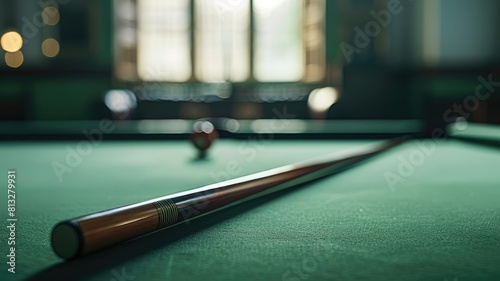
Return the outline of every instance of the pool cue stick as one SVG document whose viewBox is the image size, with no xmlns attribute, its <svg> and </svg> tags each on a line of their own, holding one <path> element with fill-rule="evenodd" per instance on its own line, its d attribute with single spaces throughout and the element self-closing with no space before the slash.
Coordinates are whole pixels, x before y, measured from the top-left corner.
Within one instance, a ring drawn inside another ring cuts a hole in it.
<svg viewBox="0 0 500 281">
<path fill-rule="evenodd" d="M 159 230 L 242 202 L 287 188 L 315 180 L 341 171 L 375 155 L 385 151 L 405 141 L 406 138 L 398 138 L 366 147 L 361 147 L 327 156 L 289 165 L 230 180 L 133 204 L 91 214 L 58 223 L 53 229 L 51 239 L 52 247 L 57 255 L 68 260 L 88 254 L 127 240 Z"/>
</svg>

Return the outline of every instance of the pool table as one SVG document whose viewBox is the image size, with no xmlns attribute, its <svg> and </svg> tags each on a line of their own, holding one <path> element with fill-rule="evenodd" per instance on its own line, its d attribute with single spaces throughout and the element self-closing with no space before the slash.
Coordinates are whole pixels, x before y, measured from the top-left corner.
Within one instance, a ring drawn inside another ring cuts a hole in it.
<svg viewBox="0 0 500 281">
<path fill-rule="evenodd" d="M 477 145 L 453 139 L 438 141 L 411 140 L 345 171 L 311 183 L 256 199 L 119 245 L 69 262 L 63 261 L 53 253 L 50 243 L 51 228 L 59 221 L 188 189 L 371 143 L 376 140 L 261 140 L 250 138 L 237 140 L 219 139 L 205 160 L 200 160 L 187 140 L 156 141 L 44 141 L 0 142 L 0 166 L 3 195 L 0 201 L 2 212 L 1 250 L 3 259 L 0 280 L 205 280 L 477 280 L 500 280 L 500 150 L 494 147 Z M 8 240 L 7 191 L 8 171 L 15 172 L 16 211 L 15 218 L 15 274 L 8 272 L 9 251 Z"/>
</svg>

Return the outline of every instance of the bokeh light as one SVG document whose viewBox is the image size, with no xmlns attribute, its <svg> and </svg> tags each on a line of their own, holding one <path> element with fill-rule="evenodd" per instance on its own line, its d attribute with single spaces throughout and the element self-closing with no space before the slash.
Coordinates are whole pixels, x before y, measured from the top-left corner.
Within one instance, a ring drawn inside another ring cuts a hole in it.
<svg viewBox="0 0 500 281">
<path fill-rule="evenodd" d="M 12 68 L 16 68 L 20 67 L 23 63 L 24 61 L 24 57 L 22 52 L 20 51 L 18 51 L 13 53 L 9 52 L 5 53 L 5 61 L 8 66 Z"/>
<path fill-rule="evenodd" d="M 197 133 L 203 132 L 208 134 L 213 132 L 215 130 L 214 126 L 211 122 L 207 121 L 197 121 L 193 126 L 194 133 L 195 132 L 199 132 Z"/>
<path fill-rule="evenodd" d="M 60 48 L 59 42 L 56 39 L 52 38 L 48 38 L 50 39 L 46 39 L 42 44 L 42 53 L 47 57 L 51 58 L 56 56 L 59 54 Z"/>
<path fill-rule="evenodd" d="M 308 104 L 311 110 L 315 112 L 324 112 L 328 110 L 333 104 L 337 102 L 339 95 L 338 91 L 332 87 L 326 87 L 324 88 L 316 89 L 312 91 L 310 95 L 309 94 Z"/>
<path fill-rule="evenodd" d="M 15 53 L 21 49 L 23 45 L 23 40 L 21 36 L 18 32 L 13 31 L 5 33 L 2 37 L 1 36 L 0 42 L 2 49 L 3 49 L 7 52 Z"/>
<path fill-rule="evenodd" d="M 108 108 L 114 113 L 120 113 L 132 110 L 132 109 L 136 108 L 137 104 L 137 100 L 135 96 L 131 91 L 127 90 L 121 90 L 115 89 L 117 90 L 111 90 L 106 93 L 105 98 L 105 103 Z"/>
<path fill-rule="evenodd" d="M 46 7 L 42 12 L 42 16 L 43 22 L 47 25 L 55 25 L 59 23 L 60 17 L 59 10 L 55 7 Z"/>
</svg>

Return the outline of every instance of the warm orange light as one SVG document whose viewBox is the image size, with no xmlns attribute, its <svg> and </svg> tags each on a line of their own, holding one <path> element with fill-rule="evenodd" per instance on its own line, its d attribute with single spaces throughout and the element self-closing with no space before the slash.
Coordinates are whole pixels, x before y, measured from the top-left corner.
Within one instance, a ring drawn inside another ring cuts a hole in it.
<svg viewBox="0 0 500 281">
<path fill-rule="evenodd" d="M 18 51 L 13 53 L 9 52 L 5 53 L 5 61 L 8 66 L 12 68 L 16 68 L 20 67 L 23 63 L 24 61 L 24 57 L 21 51 Z"/>
<path fill-rule="evenodd" d="M 43 22 L 47 25 L 55 25 L 59 23 L 60 17 L 59 10 L 55 7 L 46 7 L 42 12 L 42 16 Z"/>
<path fill-rule="evenodd" d="M 13 31 L 5 33 L 1 38 L 0 41 L 1 46 L 6 52 L 10 52 L 13 53 L 18 51 L 22 48 L 23 42 L 23 40 L 20 34 L 14 31 Z"/>
<path fill-rule="evenodd" d="M 60 50 L 60 46 L 58 41 L 57 40 L 53 38 L 48 38 L 50 39 L 46 39 L 42 44 L 42 53 L 47 57 L 51 58 L 57 56 Z"/>
</svg>

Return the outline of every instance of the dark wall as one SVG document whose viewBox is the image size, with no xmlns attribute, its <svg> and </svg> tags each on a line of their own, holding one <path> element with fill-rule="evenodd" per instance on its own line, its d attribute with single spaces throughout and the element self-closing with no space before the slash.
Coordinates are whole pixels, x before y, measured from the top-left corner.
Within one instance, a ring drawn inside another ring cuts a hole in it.
<svg viewBox="0 0 500 281">
<path fill-rule="evenodd" d="M 381 32 L 348 61 L 342 50 L 343 43 L 356 47 L 357 27 L 362 29 L 375 20 L 373 13 L 381 14 L 388 7 L 390 0 L 327 0 L 325 29 L 326 41 L 327 79 L 319 86 L 330 85 L 337 87 L 342 95 L 340 101 L 331 108 L 327 117 L 337 119 L 380 119 L 427 118 L 431 111 L 435 119 L 439 119 L 442 111 L 474 93 L 478 76 L 496 72 L 500 63 L 500 37 L 496 36 L 500 30 L 499 19 L 496 15 L 500 7 L 500 2 L 493 0 L 469 1 L 465 0 L 417 1 L 400 1 L 404 8 L 401 13 L 391 16 L 390 22 L 381 28 Z M 102 98 L 107 89 L 117 87 L 134 87 L 134 85 L 121 83 L 113 79 L 113 1 L 73 0 L 59 6 L 61 14 L 60 27 L 39 27 L 33 23 L 37 12 L 41 10 L 39 2 L 16 4 L 7 0 L 0 0 L 0 33 L 16 28 L 23 32 L 29 31 L 29 42 L 22 48 L 25 53 L 25 64 L 20 69 L 11 69 L 0 59 L 0 119 L 52 120 L 96 119 L 103 117 Z M 198 105 L 191 101 L 179 103 L 144 102 L 135 116 L 139 118 L 196 118 L 195 113 L 248 118 L 271 118 L 272 108 L 288 105 L 295 110 L 299 118 L 309 118 L 306 90 L 300 90 L 300 97 L 291 101 L 276 94 L 276 101 L 259 103 L 245 90 L 233 90 L 234 97 L 228 102 Z M 57 57 L 48 59 L 42 55 L 39 47 L 43 39 L 52 35 L 61 41 L 61 52 Z M 496 108 L 499 101 L 495 92 L 492 98 L 484 102 L 482 108 Z M 478 120 L 489 122 L 496 119 L 492 113 L 474 113 Z M 433 34 L 432 15 L 437 16 L 441 25 L 436 27 L 437 40 L 428 42 Z M 286 85 L 279 92 L 287 90 L 295 85 Z M 433 59 L 433 52 L 440 55 L 440 59 Z M 424 2 L 434 4 L 439 6 L 426 6 Z M 437 7 L 436 13 L 429 13 Z"/>
</svg>

